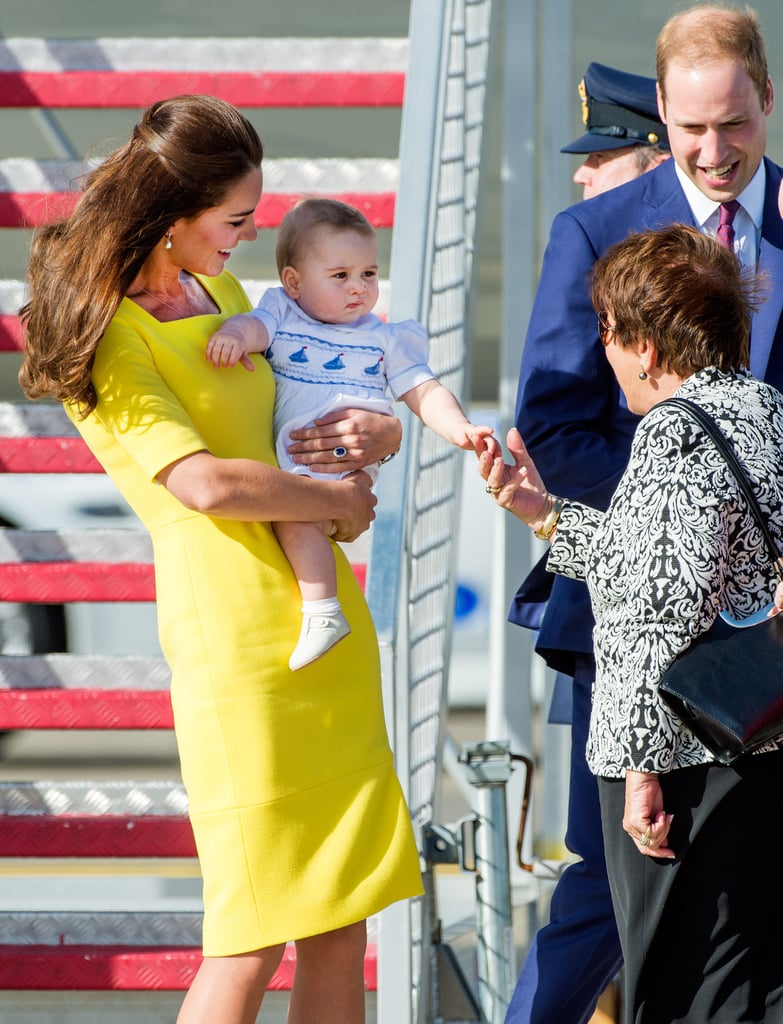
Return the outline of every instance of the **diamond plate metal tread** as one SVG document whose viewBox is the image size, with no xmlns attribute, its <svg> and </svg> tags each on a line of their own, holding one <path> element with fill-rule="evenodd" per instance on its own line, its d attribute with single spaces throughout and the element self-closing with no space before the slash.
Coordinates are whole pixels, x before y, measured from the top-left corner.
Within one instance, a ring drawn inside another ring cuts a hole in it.
<svg viewBox="0 0 783 1024">
<path fill-rule="evenodd" d="M 0 990 L 123 991 L 186 991 L 190 986 L 202 960 L 199 948 L 177 946 L 145 947 L 117 945 L 50 945 L 0 944 Z M 290 991 L 293 985 L 296 963 L 296 951 L 292 944 L 284 952 L 283 958 L 268 987 L 268 991 Z M 366 992 L 377 992 L 377 946 L 368 943 L 364 965 L 364 988 Z"/>
<path fill-rule="evenodd" d="M 156 71 L 203 71 L 212 74 L 232 71 L 239 67 L 291 73 L 364 71 L 370 66 L 377 73 L 407 70 L 409 43 L 408 37 L 339 38 L 281 37 L 201 38 L 195 37 L 137 38 L 130 36 L 54 40 L 34 37 L 7 37 L 0 42 L 0 73 L 49 73 L 61 80 L 68 72 L 82 70 L 136 73 L 143 78 Z M 91 107 L 104 102 L 94 91 L 87 98 Z M 26 106 L 37 98 L 28 92 Z"/>
<path fill-rule="evenodd" d="M 0 730 L 33 729 L 173 729 L 173 721 L 169 692 L 126 690 L 95 690 L 91 689 L 59 690 L 42 689 L 36 690 L 7 689 L 0 691 Z"/>
<path fill-rule="evenodd" d="M 187 816 L 188 802 L 184 787 L 181 783 L 169 781 L 106 781 L 78 780 L 60 781 L 41 780 L 33 782 L 0 782 L 0 815 L 112 815 Z"/>
<path fill-rule="evenodd" d="M 196 858 L 196 850 L 191 827 L 188 819 L 176 820 L 128 816 L 97 818 L 76 815 L 71 817 L 0 817 L 0 857 L 13 858 L 136 858 L 143 859 L 164 858 Z"/>
<path fill-rule="evenodd" d="M 192 983 L 202 959 L 199 949 L 170 947 L 143 949 L 131 947 L 59 946 L 0 945 L 0 991 L 186 991 Z M 276 974 L 270 987 L 289 990 L 293 981 L 280 983 Z"/>
<path fill-rule="evenodd" d="M 72 602 L 111 602 L 118 601 L 151 602 L 155 600 L 154 568 L 148 563 L 59 562 L 7 563 L 0 564 L 0 601 L 61 604 Z"/>
<path fill-rule="evenodd" d="M 149 691 L 168 690 L 170 685 L 170 669 L 162 657 L 139 655 L 108 655 L 47 654 L 43 655 L 0 655 L 0 689 L 46 689 L 134 690 Z"/>
<path fill-rule="evenodd" d="M 202 915 L 198 912 L 114 912 L 110 911 L 60 912 L 0 911 L 0 990 L 184 990 L 189 987 L 201 962 L 200 944 Z M 375 921 L 368 922 L 368 943 L 364 964 L 364 991 L 377 991 L 377 950 Z M 295 945 L 289 943 L 269 988 L 278 991 L 291 990 L 296 964 Z"/>
<path fill-rule="evenodd" d="M 149 602 L 155 601 L 155 588 L 152 543 L 145 531 L 137 529 L 117 529 L 23 530 L 0 528 L 0 601 L 45 603 L 134 601 Z M 366 565 L 352 566 L 360 584 L 365 585 Z"/>
<path fill-rule="evenodd" d="M 172 729 L 173 725 L 169 691 L 170 671 L 163 658 L 137 655 L 118 656 L 53 654 L 26 656 L 0 656 L 0 729 Z"/>
<path fill-rule="evenodd" d="M 22 438 L 0 438 L 0 473 L 102 473 L 103 469 L 80 438 L 63 437 L 34 439 Z"/>
<path fill-rule="evenodd" d="M 399 166 L 397 160 L 368 158 L 269 160 L 270 184 L 264 192 L 254 214 L 255 226 L 260 229 L 276 229 L 289 208 L 303 195 L 316 193 L 336 198 L 361 209 L 374 227 L 389 228 L 393 227 Z M 57 180 L 74 167 L 73 162 L 39 161 L 21 158 L 0 161 L 0 228 L 38 227 L 57 217 L 69 215 L 76 206 L 78 193 L 64 187 L 57 189 Z M 355 93 L 347 82 L 348 94 L 357 95 L 362 91 L 357 87 Z M 293 168 L 292 174 L 286 174 L 289 167 Z"/>
<path fill-rule="evenodd" d="M 402 102 L 408 51 L 408 38 L 350 39 L 248 39 L 109 39 L 55 40 L 11 37 L 0 44 L 0 76 L 5 105 L 102 108 L 146 106 L 163 96 L 181 93 L 211 93 L 242 107 L 350 106 L 399 106 Z"/>
<path fill-rule="evenodd" d="M 125 563 L 85 562 L 68 562 L 0 563 L 0 601 L 62 604 L 72 602 L 113 602 L 118 601 L 153 602 L 156 598 L 154 572 L 152 564 L 131 562 Z M 361 586 L 365 585 L 366 565 L 352 565 Z"/>
<path fill-rule="evenodd" d="M 176 782 L 84 781 L 55 782 L 42 780 L 38 782 L 0 782 L 0 857 L 67 858 L 192 858 L 196 856 L 195 844 L 187 814 L 188 804 L 184 786 Z"/>
<path fill-rule="evenodd" d="M 346 158 L 270 158 L 264 180 L 266 194 L 316 193 L 327 194 L 352 192 L 378 195 L 396 191 L 399 180 L 399 161 L 395 158 L 366 157 Z M 69 160 L 22 158 L 0 158 L 0 192 L 21 196 L 26 193 L 55 193 L 73 190 L 73 182 L 91 171 L 96 165 L 92 163 Z"/>
<path fill-rule="evenodd" d="M 151 539 L 143 529 L 94 529 L 32 530 L 9 528 L 0 528 L 0 563 L 33 562 L 82 561 L 112 563 L 152 562 L 153 555 Z"/>
<path fill-rule="evenodd" d="M 2 402 L 0 406 L 0 435 L 4 437 L 79 437 L 78 432 L 65 413 L 61 405 L 49 403 L 24 403 Z M 24 297 L 21 288 L 19 293 L 13 293 L 12 301 L 17 302 Z"/>
<path fill-rule="evenodd" d="M 202 915 L 200 911 L 122 911 L 100 910 L 78 911 L 33 911 L 15 910 L 0 912 L 0 948 L 7 945 L 68 946 L 128 946 L 147 947 L 151 946 L 194 947 L 200 950 Z"/>
</svg>

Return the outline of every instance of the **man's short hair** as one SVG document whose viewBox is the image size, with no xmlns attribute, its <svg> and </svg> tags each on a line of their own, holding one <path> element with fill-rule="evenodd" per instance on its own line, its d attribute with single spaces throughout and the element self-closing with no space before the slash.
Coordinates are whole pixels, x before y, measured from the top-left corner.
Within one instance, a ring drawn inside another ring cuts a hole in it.
<svg viewBox="0 0 783 1024">
<path fill-rule="evenodd" d="M 666 22 L 658 36 L 656 48 L 656 73 L 661 95 L 665 103 L 666 74 L 671 63 L 677 63 L 689 68 L 706 64 L 713 64 L 722 59 L 741 62 L 753 83 L 764 107 L 769 74 L 762 30 L 757 12 L 749 6 L 741 8 L 721 3 L 701 3 L 675 15 Z"/>
</svg>

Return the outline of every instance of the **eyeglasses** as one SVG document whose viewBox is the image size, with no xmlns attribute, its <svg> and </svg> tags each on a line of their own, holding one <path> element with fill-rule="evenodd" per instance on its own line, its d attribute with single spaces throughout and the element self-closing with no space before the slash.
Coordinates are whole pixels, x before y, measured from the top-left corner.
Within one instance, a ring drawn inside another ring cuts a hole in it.
<svg viewBox="0 0 783 1024">
<path fill-rule="evenodd" d="M 607 321 L 607 311 L 599 311 L 597 315 L 599 337 L 604 347 L 607 347 L 611 340 L 610 335 L 616 331 L 616 325 L 609 324 Z"/>
</svg>

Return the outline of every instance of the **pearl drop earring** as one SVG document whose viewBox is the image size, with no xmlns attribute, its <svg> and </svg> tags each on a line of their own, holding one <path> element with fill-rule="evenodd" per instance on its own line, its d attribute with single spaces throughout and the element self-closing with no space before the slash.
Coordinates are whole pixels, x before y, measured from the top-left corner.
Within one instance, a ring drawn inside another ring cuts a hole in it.
<svg viewBox="0 0 783 1024">
<path fill-rule="evenodd" d="M 172 248 L 173 244 L 172 240 L 171 233 L 167 233 L 165 236 L 165 246 L 164 246 L 166 250 L 170 250 Z"/>
<path fill-rule="evenodd" d="M 645 369 L 641 369 L 638 376 L 640 380 L 644 381 L 648 379 L 648 374 L 643 370 Z"/>
</svg>

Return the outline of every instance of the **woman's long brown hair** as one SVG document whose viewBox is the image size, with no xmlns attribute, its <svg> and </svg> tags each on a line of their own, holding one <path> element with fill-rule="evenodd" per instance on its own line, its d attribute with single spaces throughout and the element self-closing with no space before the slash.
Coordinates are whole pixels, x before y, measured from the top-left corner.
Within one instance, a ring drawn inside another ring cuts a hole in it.
<svg viewBox="0 0 783 1024">
<path fill-rule="evenodd" d="M 184 95 L 156 103 L 145 111 L 128 141 L 85 177 L 79 202 L 70 216 L 42 228 L 34 234 L 27 274 L 28 299 L 19 312 L 27 348 L 18 380 L 29 398 L 47 397 L 76 405 L 84 416 L 94 409 L 98 400 L 90 377 L 96 349 L 121 300 L 151 252 L 176 219 L 193 217 L 220 203 L 232 185 L 263 160 L 262 142 L 250 122 L 234 107 L 212 96 Z"/>
</svg>

